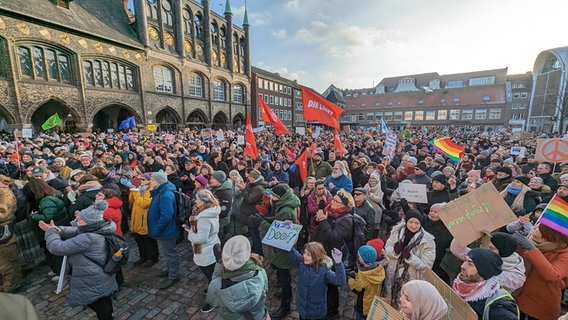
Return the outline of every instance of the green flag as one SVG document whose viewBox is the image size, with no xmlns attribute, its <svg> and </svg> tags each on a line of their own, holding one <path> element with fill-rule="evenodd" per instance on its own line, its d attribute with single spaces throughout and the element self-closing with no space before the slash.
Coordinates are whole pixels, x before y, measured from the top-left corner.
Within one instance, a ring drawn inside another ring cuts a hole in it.
<svg viewBox="0 0 568 320">
<path fill-rule="evenodd" d="M 58 114 L 56 112 L 55 114 L 48 118 L 41 126 L 43 130 L 47 130 L 57 126 L 61 124 L 61 121 Z"/>
</svg>

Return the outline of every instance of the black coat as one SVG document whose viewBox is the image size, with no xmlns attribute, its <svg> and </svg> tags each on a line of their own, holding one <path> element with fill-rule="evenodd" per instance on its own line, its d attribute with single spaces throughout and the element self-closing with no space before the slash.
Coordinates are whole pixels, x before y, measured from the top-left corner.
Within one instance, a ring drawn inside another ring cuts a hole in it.
<svg viewBox="0 0 568 320">
<path fill-rule="evenodd" d="M 268 183 L 264 180 L 260 180 L 249 184 L 243 189 L 241 191 L 242 196 L 241 211 L 238 217 L 239 221 L 245 225 L 250 226 L 248 222 L 250 216 L 258 212 L 256 205 L 261 203 Z"/>
</svg>

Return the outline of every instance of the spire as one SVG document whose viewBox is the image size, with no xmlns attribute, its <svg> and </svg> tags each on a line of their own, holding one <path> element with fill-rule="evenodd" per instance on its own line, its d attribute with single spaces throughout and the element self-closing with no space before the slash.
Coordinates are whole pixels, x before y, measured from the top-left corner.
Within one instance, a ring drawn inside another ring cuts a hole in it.
<svg viewBox="0 0 568 320">
<path fill-rule="evenodd" d="M 230 4 L 229 0 L 226 0 L 226 2 L 224 14 L 232 14 L 230 6 Z"/>
<path fill-rule="evenodd" d="M 243 26 L 250 26 L 248 19 L 248 8 L 245 7 L 245 11 L 243 23 Z"/>
</svg>

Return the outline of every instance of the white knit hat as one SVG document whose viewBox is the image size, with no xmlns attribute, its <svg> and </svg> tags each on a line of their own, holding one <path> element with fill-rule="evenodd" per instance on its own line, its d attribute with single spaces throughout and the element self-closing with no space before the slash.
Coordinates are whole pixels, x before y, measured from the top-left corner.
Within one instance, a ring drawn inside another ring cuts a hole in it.
<svg viewBox="0 0 568 320">
<path fill-rule="evenodd" d="M 223 266 L 228 270 L 232 271 L 236 270 L 240 268 L 247 262 L 250 257 L 251 251 L 251 246 L 249 240 L 245 237 L 241 235 L 237 235 L 229 239 L 225 244 L 222 251 L 222 258 Z"/>
</svg>

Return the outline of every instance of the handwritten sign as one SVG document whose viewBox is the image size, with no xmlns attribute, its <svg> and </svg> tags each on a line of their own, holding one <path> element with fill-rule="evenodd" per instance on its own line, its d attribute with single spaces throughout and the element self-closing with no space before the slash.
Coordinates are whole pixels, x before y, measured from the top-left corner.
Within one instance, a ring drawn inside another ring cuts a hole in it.
<svg viewBox="0 0 568 320">
<path fill-rule="evenodd" d="M 517 219 L 515 215 L 492 183 L 487 183 L 465 195 L 455 200 L 448 203 L 438 210 L 438 214 L 450 232 L 459 243 L 466 246 L 480 237 L 480 232 L 484 230 L 491 231 L 495 230 Z"/>
<path fill-rule="evenodd" d="M 387 303 L 377 296 L 375 296 L 368 314 L 367 320 L 407 320 L 402 314 Z"/>
<path fill-rule="evenodd" d="M 298 236 L 302 228 L 302 225 L 294 224 L 285 224 L 283 221 L 275 220 L 271 225 L 261 243 L 287 251 L 290 251 L 292 247 L 295 243 Z"/>
<path fill-rule="evenodd" d="M 202 140 L 205 142 L 213 142 L 213 133 L 211 128 L 205 128 L 201 130 Z"/>
<path fill-rule="evenodd" d="M 401 197 L 406 199 L 407 201 L 417 203 L 428 203 L 426 185 L 422 184 L 400 183 L 398 189 L 399 193 Z"/>
<path fill-rule="evenodd" d="M 436 288 L 448 306 L 447 319 L 458 320 L 474 320 L 478 319 L 477 315 L 467 302 L 466 302 L 454 292 L 454 290 L 449 286 L 441 279 L 430 269 L 426 269 L 426 280 Z"/>
</svg>

